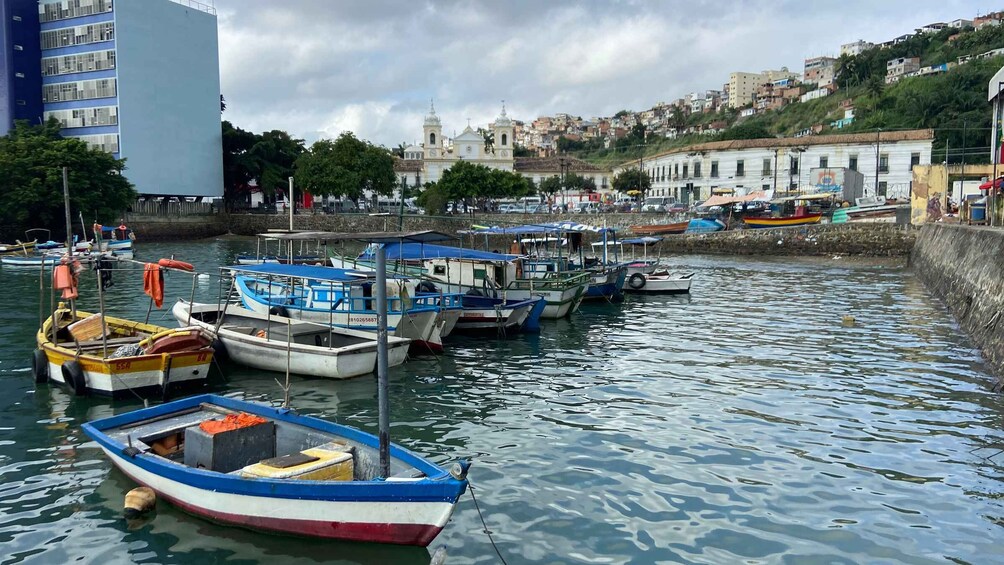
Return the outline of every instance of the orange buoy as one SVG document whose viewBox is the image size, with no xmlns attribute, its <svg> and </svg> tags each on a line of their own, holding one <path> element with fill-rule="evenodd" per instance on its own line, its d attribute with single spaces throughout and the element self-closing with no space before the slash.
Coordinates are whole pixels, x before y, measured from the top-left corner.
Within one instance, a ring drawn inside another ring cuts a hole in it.
<svg viewBox="0 0 1004 565">
<path fill-rule="evenodd" d="M 194 266 L 191 264 L 186 262 L 169 259 L 160 259 L 157 264 L 162 267 L 181 270 L 190 272 L 194 272 Z"/>
</svg>

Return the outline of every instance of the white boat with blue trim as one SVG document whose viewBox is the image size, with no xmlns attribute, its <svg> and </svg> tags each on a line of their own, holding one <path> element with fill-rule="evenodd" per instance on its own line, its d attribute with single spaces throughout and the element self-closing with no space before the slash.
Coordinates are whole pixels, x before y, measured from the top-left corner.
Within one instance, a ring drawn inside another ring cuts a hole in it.
<svg viewBox="0 0 1004 565">
<path fill-rule="evenodd" d="M 449 521 L 457 501 L 467 488 L 467 461 L 457 462 L 449 471 L 398 445 L 389 445 L 389 473 L 381 474 L 379 437 L 347 426 L 297 414 L 293 410 L 212 395 L 201 395 L 85 423 L 82 430 L 98 444 L 114 465 L 134 481 L 154 490 L 161 498 L 194 515 L 225 524 L 283 534 L 358 541 L 427 546 Z"/>
<path fill-rule="evenodd" d="M 270 313 L 294 319 L 366 331 L 375 331 L 377 323 L 372 273 L 348 271 L 329 267 L 275 264 L 229 267 L 235 275 L 235 289 L 245 307 L 261 314 Z M 442 331 L 455 324 L 459 311 L 449 321 L 436 303 L 437 297 L 413 297 L 408 294 L 406 282 L 395 278 L 388 285 L 388 330 L 392 335 L 412 339 L 412 353 L 443 352 Z"/>
</svg>

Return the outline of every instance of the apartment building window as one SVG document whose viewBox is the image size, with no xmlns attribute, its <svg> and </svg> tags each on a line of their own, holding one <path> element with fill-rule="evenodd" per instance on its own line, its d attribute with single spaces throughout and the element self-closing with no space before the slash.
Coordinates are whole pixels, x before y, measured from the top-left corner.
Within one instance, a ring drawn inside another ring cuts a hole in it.
<svg viewBox="0 0 1004 565">
<path fill-rule="evenodd" d="M 104 41 L 114 40 L 114 22 L 108 22 L 92 25 L 71 27 L 41 32 L 41 49 L 51 49 L 76 45 L 80 45 Z"/>
<path fill-rule="evenodd" d="M 761 188 L 765 191 L 770 189 L 772 187 L 768 184 L 763 184 Z"/>
<path fill-rule="evenodd" d="M 820 156 L 819 159 L 819 168 L 828 168 L 828 156 Z"/>
<path fill-rule="evenodd" d="M 713 178 L 718 178 L 719 176 L 719 165 L 718 161 L 712 161 L 711 163 L 711 167 L 710 176 Z"/>
<path fill-rule="evenodd" d="M 66 129 L 80 127 L 117 125 L 117 106 L 109 106 L 107 107 L 102 107 L 47 111 L 44 115 L 45 119 L 56 118 L 60 123 L 62 128 Z"/>
<path fill-rule="evenodd" d="M 799 159 L 791 156 L 790 161 L 790 167 L 789 172 L 793 175 L 799 174 Z"/>
<path fill-rule="evenodd" d="M 116 134 L 105 134 L 103 135 L 95 135 L 75 136 L 76 138 L 85 142 L 90 146 L 109 153 L 115 153 L 119 151 L 119 136 Z"/>
<path fill-rule="evenodd" d="M 737 160 L 736 165 L 736 177 L 744 177 L 745 173 L 744 160 Z"/>
<path fill-rule="evenodd" d="M 881 181 L 878 184 L 877 196 L 886 196 L 887 194 L 887 189 L 888 185 L 886 181 Z"/>
<path fill-rule="evenodd" d="M 608 184 L 608 177 L 604 176 L 601 179 L 601 188 L 607 188 Z"/>
<path fill-rule="evenodd" d="M 42 59 L 42 76 L 54 76 L 82 72 L 115 69 L 116 56 L 114 50 L 108 50 L 79 54 L 69 55 L 58 57 L 51 57 Z"/>
<path fill-rule="evenodd" d="M 693 168 L 693 173 L 694 178 L 701 178 L 702 174 L 702 163 L 698 161 L 694 163 Z"/>
<path fill-rule="evenodd" d="M 43 86 L 43 102 L 47 103 L 63 101 L 80 100 L 114 97 L 117 93 L 116 79 L 99 79 L 101 80 L 78 81 L 52 84 Z"/>
<path fill-rule="evenodd" d="M 910 164 L 910 170 L 912 170 L 914 166 L 916 166 L 920 164 L 920 153 L 914 152 L 915 153 L 911 153 Z"/>
<path fill-rule="evenodd" d="M 112 0 L 74 0 L 68 2 L 64 1 L 39 4 L 39 18 L 41 22 L 48 22 L 89 15 L 111 12 L 113 8 L 113 4 Z"/>
<path fill-rule="evenodd" d="M 682 175 L 684 179 L 688 178 L 688 164 L 683 164 L 682 171 Z"/>
<path fill-rule="evenodd" d="M 849 156 L 848 168 L 851 170 L 856 171 L 858 170 L 858 155 L 854 154 Z"/>
<path fill-rule="evenodd" d="M 679 163 L 675 163 L 674 166 L 674 179 L 678 179 L 679 177 Z"/>
<path fill-rule="evenodd" d="M 887 173 L 889 168 L 889 156 L 886 152 L 880 155 L 879 160 L 879 173 Z"/>
<path fill-rule="evenodd" d="M 661 166 L 660 169 L 660 181 L 664 181 L 666 180 L 665 175 L 665 166 Z"/>
<path fill-rule="evenodd" d="M 766 158 L 762 160 L 762 176 L 771 176 L 771 158 Z"/>
</svg>

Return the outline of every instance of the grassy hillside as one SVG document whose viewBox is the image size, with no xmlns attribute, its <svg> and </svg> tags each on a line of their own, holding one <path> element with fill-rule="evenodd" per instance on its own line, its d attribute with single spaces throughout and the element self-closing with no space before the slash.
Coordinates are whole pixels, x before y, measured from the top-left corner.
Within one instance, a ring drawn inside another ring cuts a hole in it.
<svg viewBox="0 0 1004 565">
<path fill-rule="evenodd" d="M 692 135 L 673 140 L 649 137 L 642 146 L 640 139 L 621 142 L 615 148 L 570 152 L 574 155 L 606 167 L 689 144 L 715 140 L 773 136 L 789 136 L 818 124 L 824 125 L 823 133 L 848 133 L 878 130 L 933 128 L 935 133 L 933 161 L 961 162 L 964 157 L 967 163 L 988 162 L 991 133 L 991 110 L 986 98 L 987 85 L 994 73 L 1004 65 L 1004 57 L 975 60 L 955 67 L 943 74 L 903 79 L 893 85 L 884 84 L 886 61 L 899 57 L 920 57 L 922 66 L 957 61 L 958 57 L 980 54 L 990 50 L 1004 47 L 1004 26 L 995 26 L 977 30 L 968 30 L 949 40 L 958 30 L 945 30 L 936 34 L 919 35 L 891 48 L 867 50 L 857 57 L 841 57 L 838 63 L 838 83 L 842 87 L 830 96 L 802 103 L 796 103 L 743 120 L 732 110 L 711 114 L 698 114 L 687 117 L 688 127 L 723 120 L 731 127 L 717 136 Z M 840 130 L 830 128 L 830 123 L 845 116 L 840 103 L 851 98 L 855 111 L 855 122 Z"/>
</svg>

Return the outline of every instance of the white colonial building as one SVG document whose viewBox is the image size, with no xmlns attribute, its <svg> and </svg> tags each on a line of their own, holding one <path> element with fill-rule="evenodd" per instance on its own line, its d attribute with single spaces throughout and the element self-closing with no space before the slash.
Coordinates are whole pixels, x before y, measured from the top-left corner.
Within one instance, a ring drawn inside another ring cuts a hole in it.
<svg viewBox="0 0 1004 565">
<path fill-rule="evenodd" d="M 742 194 L 762 190 L 811 192 L 815 188 L 809 171 L 819 168 L 847 168 L 863 173 L 865 195 L 880 195 L 892 198 L 909 198 L 913 165 L 930 165 L 934 134 L 932 129 L 889 132 L 723 141 L 698 144 L 676 149 L 651 157 L 626 163 L 614 172 L 640 167 L 649 175 L 652 185 L 648 195 L 672 197 L 686 203 L 704 200 L 717 193 L 731 193 Z"/>
</svg>

